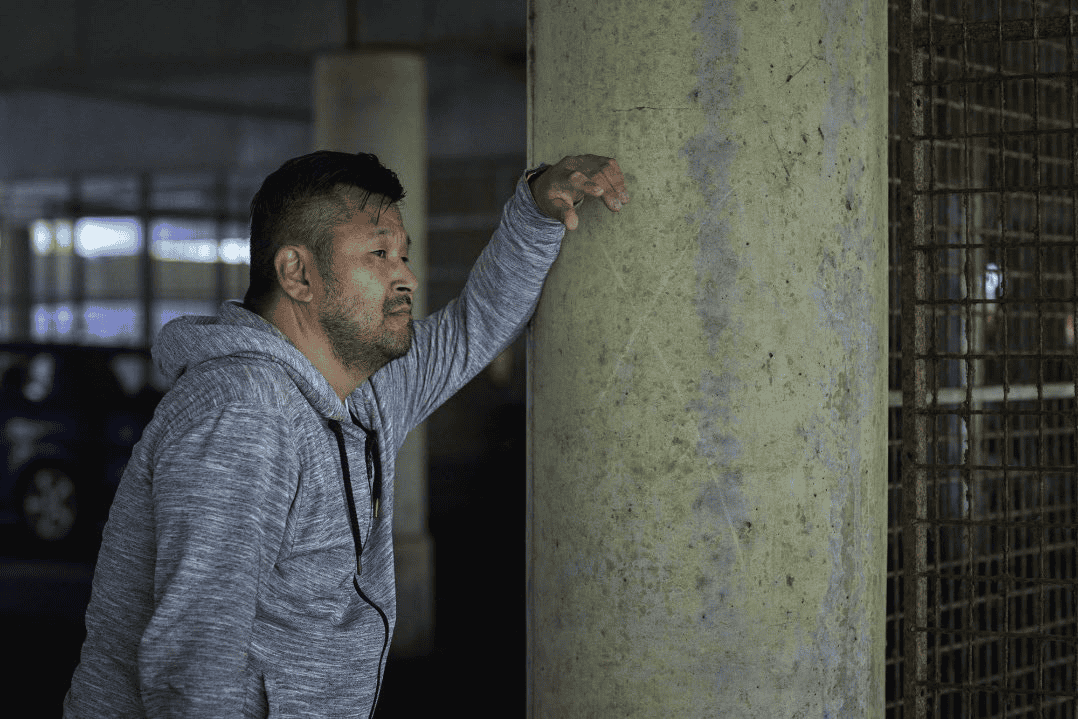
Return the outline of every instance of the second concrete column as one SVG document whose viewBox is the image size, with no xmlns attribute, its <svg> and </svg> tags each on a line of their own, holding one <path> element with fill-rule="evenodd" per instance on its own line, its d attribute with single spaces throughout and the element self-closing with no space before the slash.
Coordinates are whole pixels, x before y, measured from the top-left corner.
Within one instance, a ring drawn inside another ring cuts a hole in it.
<svg viewBox="0 0 1078 719">
<path fill-rule="evenodd" d="M 886 533 L 887 304 L 886 3 L 778 3 L 765 0 L 658 2 L 651 0 L 531 0 L 529 10 L 530 164 L 585 152 L 615 156 L 625 172 L 633 202 L 618 216 L 590 200 L 581 211 L 581 229 L 568 235 L 542 295 L 530 338 L 528 605 L 530 717 L 883 717 Z"/>
<path fill-rule="evenodd" d="M 409 51 L 380 51 L 329 54 L 317 58 L 314 75 L 315 149 L 374 153 L 386 167 L 396 172 L 407 194 L 400 208 L 405 227 L 412 241 L 408 262 L 422 284 L 426 270 L 427 182 L 427 106 L 426 63 L 424 57 Z M 398 618 L 393 645 L 394 652 L 404 655 L 423 654 L 431 648 L 433 636 L 433 547 L 427 524 L 427 442 L 425 423 L 412 430 L 397 457 L 394 524 L 398 598 Z M 413 315 L 416 319 L 426 316 L 426 295 L 421 284 L 414 298 Z"/>
</svg>

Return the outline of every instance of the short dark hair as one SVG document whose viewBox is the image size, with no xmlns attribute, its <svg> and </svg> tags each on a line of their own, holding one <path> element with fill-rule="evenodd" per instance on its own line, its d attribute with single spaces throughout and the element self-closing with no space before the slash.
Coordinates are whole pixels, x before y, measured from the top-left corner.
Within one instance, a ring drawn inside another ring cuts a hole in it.
<svg viewBox="0 0 1078 719">
<path fill-rule="evenodd" d="M 363 208 L 372 194 L 386 198 L 379 207 L 400 202 L 406 195 L 396 173 L 382 165 L 375 155 L 367 153 L 349 153 L 321 150 L 289 160 L 265 179 L 250 204 L 250 283 L 244 301 L 245 306 L 260 312 L 278 286 L 273 257 L 281 247 L 291 244 L 303 245 L 311 249 L 318 271 L 326 282 L 333 282 L 332 263 L 332 231 L 337 225 L 348 221 L 354 212 Z"/>
</svg>

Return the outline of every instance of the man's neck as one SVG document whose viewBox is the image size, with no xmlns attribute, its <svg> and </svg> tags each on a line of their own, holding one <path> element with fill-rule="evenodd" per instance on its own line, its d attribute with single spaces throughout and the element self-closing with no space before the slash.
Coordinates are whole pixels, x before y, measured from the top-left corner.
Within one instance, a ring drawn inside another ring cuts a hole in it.
<svg viewBox="0 0 1078 719">
<path fill-rule="evenodd" d="M 309 304 L 303 304 L 285 299 L 279 298 L 270 303 L 265 314 L 259 315 L 274 326 L 309 360 L 330 385 L 342 402 L 359 386 L 368 379 L 369 374 L 357 376 L 341 363 L 333 353 L 331 345 Z"/>
</svg>

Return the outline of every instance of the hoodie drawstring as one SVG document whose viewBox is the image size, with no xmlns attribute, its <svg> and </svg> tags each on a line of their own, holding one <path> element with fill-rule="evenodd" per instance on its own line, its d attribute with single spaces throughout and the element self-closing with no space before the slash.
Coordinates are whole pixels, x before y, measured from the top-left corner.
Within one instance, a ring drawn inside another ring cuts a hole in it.
<svg viewBox="0 0 1078 719">
<path fill-rule="evenodd" d="M 365 457 L 367 464 L 368 477 L 373 477 L 373 487 L 371 491 L 372 510 L 374 518 L 380 518 L 380 502 L 382 494 L 382 472 L 377 432 L 373 430 L 366 429 L 352 413 L 352 418 L 355 424 L 365 431 L 366 436 L 365 449 Z"/>
<path fill-rule="evenodd" d="M 361 573 L 362 569 L 361 557 L 363 549 L 363 544 L 360 538 L 358 520 L 351 481 L 349 465 L 345 448 L 343 432 L 339 421 L 329 418 L 328 422 L 337 439 L 340 456 L 352 531 L 355 545 L 357 573 Z M 373 477 L 373 487 L 369 486 L 373 518 L 377 519 L 380 515 L 380 503 L 382 492 L 382 471 L 376 430 L 366 430 L 353 413 L 352 418 L 355 424 L 364 430 L 366 436 L 365 455 L 368 477 Z"/>
<path fill-rule="evenodd" d="M 340 455 L 350 519 L 351 529 L 353 536 L 356 555 L 356 568 L 357 574 L 362 574 L 362 564 L 361 557 L 363 549 L 359 531 L 358 519 L 354 499 L 347 456 L 344 442 L 343 431 L 339 422 L 333 418 L 328 420 L 330 428 L 336 436 Z"/>
</svg>

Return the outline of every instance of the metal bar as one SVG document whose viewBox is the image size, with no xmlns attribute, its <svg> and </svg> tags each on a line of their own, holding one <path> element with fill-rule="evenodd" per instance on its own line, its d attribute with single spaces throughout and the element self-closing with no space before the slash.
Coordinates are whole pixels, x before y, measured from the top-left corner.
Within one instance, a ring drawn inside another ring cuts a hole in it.
<svg viewBox="0 0 1078 719">
<path fill-rule="evenodd" d="M 1072 79 L 1078 75 L 1078 70 L 1073 71 L 1033 73 L 1008 73 L 1004 79 L 1010 82 L 1035 79 L 1046 80 Z M 933 87 L 963 83 L 984 83 L 984 76 L 970 75 L 959 77 L 948 77 L 942 80 L 927 80 L 916 85 L 920 87 Z M 933 139 L 949 140 L 961 135 L 941 133 L 929 137 Z M 1068 131 L 1064 126 L 1042 130 L 1045 133 L 1062 133 Z M 989 137 L 996 133 L 986 132 L 969 135 L 973 137 Z M 1031 131 L 1019 131 L 1013 131 L 1014 136 L 1031 135 Z M 1020 116 L 1023 114 L 1015 111 L 1014 116 Z M 1006 133 L 1009 137 L 1013 132 Z"/>
<path fill-rule="evenodd" d="M 1002 0 L 997 2 L 997 18 L 996 38 L 997 45 L 998 109 L 999 127 L 1002 134 L 1005 109 L 1005 94 L 1003 80 L 1003 7 Z M 998 225 L 1000 229 L 1000 244 L 1005 246 L 1007 226 L 1004 220 L 1004 200 L 1007 184 L 1005 144 L 1000 136 L 998 147 L 1002 169 L 1000 173 L 1000 196 Z M 1003 370 L 1004 396 L 1008 395 L 1008 364 L 1006 354 L 1009 348 L 1008 335 L 1008 315 L 1006 307 L 1000 306 L 1001 315 L 1003 354 Z M 1003 592 L 1002 603 L 1003 627 L 1010 627 L 1010 607 L 1006 575 L 1000 583 Z M 1010 654 L 1010 642 L 1004 641 L 1002 645 L 1002 682 L 1005 687 L 1009 684 Z M 1001 502 L 1006 519 L 1008 519 L 1010 490 L 1008 473 L 1004 468 L 1002 476 L 1005 492 Z M 1008 422 L 1005 416 L 1003 422 L 1004 443 L 1001 449 L 1001 460 L 1006 467 L 1007 461 L 1006 453 L 1009 451 Z M 1009 529 L 1004 525 L 1002 543 L 1004 567 L 1009 567 Z M 1001 278 L 1005 278 L 1003 271 L 1006 266 L 1006 252 L 1000 252 Z"/>
<path fill-rule="evenodd" d="M 940 526 L 977 526 L 992 527 L 999 526 L 998 521 L 993 519 L 978 520 L 964 519 L 939 519 L 934 522 Z M 1029 522 L 1015 521 L 1011 522 L 1007 527 L 1016 528 L 1030 528 L 1034 529 L 1043 526 L 1043 522 L 1038 520 Z M 1078 521 L 1074 522 L 1067 522 L 1053 523 L 1053 528 L 1078 528 Z M 1075 583 L 1061 578 L 1051 578 L 1051 580 L 1045 580 L 1045 583 L 1065 585 Z M 1001 465 L 982 465 L 974 468 L 987 471 L 997 471 L 1001 470 Z M 926 570 L 917 576 L 937 577 L 941 575 L 937 572 Z M 939 469 L 948 466 L 944 465 L 927 464 L 925 469 Z M 1058 547 L 1071 547 L 1073 544 L 1059 543 Z M 998 577 L 1004 575 L 983 575 L 987 577 Z M 1036 583 L 1030 579 L 1022 579 L 1027 582 Z M 1072 465 L 1071 469 L 1076 469 Z"/>
<path fill-rule="evenodd" d="M 913 27 L 919 27 L 923 19 L 923 8 L 918 0 L 901 0 L 899 14 L 899 48 L 903 58 L 899 68 L 900 99 L 899 118 L 900 129 L 899 242 L 903 260 L 901 270 L 901 301 L 905 311 L 900 319 L 902 337 L 902 464 L 901 477 L 903 504 L 901 516 L 903 543 L 904 594 L 903 599 L 903 719 L 924 719 L 928 712 L 924 685 L 927 678 L 927 634 L 918 628 L 927 624 L 927 580 L 919 574 L 926 570 L 927 546 L 925 472 L 921 465 L 925 464 L 927 448 L 925 418 L 916 411 L 926 394 L 925 362 L 912 356 L 926 351 L 926 331 L 924 311 L 918 308 L 917 300 L 924 297 L 926 288 L 924 255 L 914 246 L 924 226 L 925 198 L 914 194 L 919 181 L 923 181 L 924 153 L 919 141 L 910 139 L 921 133 L 926 109 L 924 90 L 912 84 L 923 79 L 925 58 L 922 50 L 914 46 Z"/>
<path fill-rule="evenodd" d="M 1065 691 L 1059 692 L 1024 688 L 1013 688 L 1002 685 L 991 686 L 991 692 L 1007 696 L 1044 696 L 1049 695 L 1053 698 L 1073 698 L 1078 697 L 1078 693 Z M 964 687 L 968 684 L 937 682 L 926 682 L 926 688 L 933 689 Z M 977 685 L 978 689 L 985 690 L 985 685 Z M 1023 711 L 1018 716 L 1028 716 L 1027 712 Z M 941 717 L 951 717 L 945 714 Z"/>
<path fill-rule="evenodd" d="M 968 194 L 983 194 L 987 191 L 983 188 L 965 188 L 945 186 L 941 189 L 927 189 L 914 193 L 932 196 Z M 1053 185 L 1030 186 L 1025 192 L 1035 196 L 1040 192 L 1049 191 L 1062 192 L 1077 189 L 1073 183 Z M 1016 190 L 1015 194 L 1019 196 L 1025 193 L 1021 190 Z M 934 138 L 913 138 L 917 140 L 930 140 Z M 1000 135 L 991 135 L 995 138 L 1003 137 Z M 1025 133 L 1025 134 L 1033 137 L 1034 133 Z M 1036 133 L 1041 136 L 1048 133 Z"/>
<path fill-rule="evenodd" d="M 1044 613 L 1044 585 L 1040 584 L 1035 599 L 1035 621 L 1038 632 L 1036 637 L 1037 651 L 1035 688 L 1038 692 L 1044 690 L 1043 636 L 1045 620 Z M 1033 87 L 1032 125 L 1035 133 L 1039 130 L 1041 113 L 1038 80 L 1037 76 L 1040 71 L 1040 46 L 1037 38 L 1038 16 L 1038 2 L 1033 2 L 1033 33 L 1034 37 L 1033 66 L 1035 77 L 1031 80 Z M 1036 307 L 1037 324 L 1036 328 L 1038 352 L 1042 359 L 1037 361 L 1037 376 L 1038 400 L 1043 399 L 1045 337 L 1043 303 L 1037 302 Z M 1044 439 L 1044 421 L 1038 421 L 1037 465 L 1035 473 L 1039 496 L 1039 507 L 1044 508 L 1044 465 L 1046 461 Z M 1036 251 L 1035 268 L 1037 293 L 1040 299 L 1044 299 L 1043 262 L 1045 249 L 1041 247 Z M 1042 221 L 1042 195 L 1038 187 L 1035 210 L 1034 240 L 1040 244 Z M 1040 154 L 1040 141 L 1034 141 L 1032 162 L 1034 184 L 1039 184 L 1041 177 Z M 1039 577 L 1045 577 L 1044 528 L 1043 524 L 1039 531 L 1040 558 Z M 1036 698 L 1039 717 L 1044 718 L 1043 696 L 1038 693 Z"/>
<path fill-rule="evenodd" d="M 1036 39 L 1069 38 L 1074 34 L 1075 25 L 1078 20 L 1073 14 L 1043 19 L 1038 22 L 1023 19 L 1006 21 L 994 21 L 954 24 L 935 24 L 932 42 L 939 46 L 956 45 L 971 41 L 987 42 L 992 40 L 1005 41 Z M 923 36 L 924 32 L 918 27 L 916 36 Z"/>
<path fill-rule="evenodd" d="M 1038 387 L 1034 385 L 1013 385 L 1006 388 L 1002 385 L 970 387 L 967 397 L 967 388 L 957 387 L 945 387 L 937 389 L 935 395 L 926 392 L 923 404 L 960 405 L 968 400 L 974 404 L 1043 400 L 1070 399 L 1075 397 L 1075 383 L 1057 382 L 1040 385 L 1041 394 L 1038 394 Z M 888 396 L 889 406 L 900 408 L 903 394 L 899 391 L 890 391 Z M 974 359 L 982 355 L 973 355 Z"/>
<path fill-rule="evenodd" d="M 1028 351 L 1012 351 L 1011 356 L 1018 359 L 1035 359 L 1039 357 L 1068 357 L 1069 353 L 1059 350 L 1052 352 L 1047 352 L 1043 355 Z M 949 359 L 963 359 L 964 355 L 957 352 L 940 352 L 922 355 L 917 355 L 916 359 L 932 360 Z M 987 353 L 982 355 L 970 355 L 975 358 L 990 358 L 997 355 Z M 949 305 L 958 306 L 959 303 L 934 303 L 940 305 Z M 1023 303 L 1031 306 L 1035 304 L 1033 300 L 1027 303 Z M 1058 300 L 1053 300 L 1053 303 L 1058 303 Z"/>
<path fill-rule="evenodd" d="M 1077 353 L 1070 362 L 1072 378 L 1078 388 L 1078 303 L 1078 190 L 1071 193 L 1072 221 L 1072 231 L 1075 242 L 1075 246 L 1070 253 L 1072 262 L 1072 293 L 1074 301 L 1072 305 L 1071 344 Z M 1078 180 L 1078 118 L 1078 113 L 1075 77 L 1068 77 L 1067 85 L 1068 91 L 1066 104 L 1069 108 L 1069 119 L 1072 132 L 1070 138 L 1070 156 L 1072 185 Z M 1066 49 L 1066 66 L 1073 69 L 1078 63 L 1075 54 L 1076 25 L 1072 14 L 1072 23 L 1067 36 Z M 1078 590 L 1070 592 L 1069 612 L 1075 626 L 1072 631 L 1078 634 Z M 1072 547 L 1072 562 L 1061 561 L 1062 567 L 1069 567 L 1072 580 L 1078 574 L 1078 547 Z M 1078 493 L 1072 487 L 1070 516 L 1071 522 L 1078 523 Z M 1078 676 L 1078 652 L 1072 652 L 1070 658 L 1070 673 L 1072 677 Z M 1071 707 L 1072 714 L 1078 714 L 1078 699 Z M 1066 600 L 1064 595 L 1060 599 L 1061 611 L 1065 604 Z M 1078 537 L 1073 537 L 1072 544 L 1078 545 Z M 1076 441 L 1072 438 L 1071 446 L 1073 451 Z M 1072 0 L 1072 13 L 1076 9 Z"/>
<path fill-rule="evenodd" d="M 976 483 L 973 467 L 981 464 L 976 438 L 980 437 L 984 417 L 970 412 L 980 408 L 973 400 L 973 387 L 977 382 L 980 374 L 971 355 L 982 353 L 984 348 L 979 344 L 982 336 L 974 321 L 972 301 L 964 304 L 966 324 L 963 336 L 963 348 L 965 352 L 965 415 L 963 419 L 968 437 L 962 458 L 963 492 L 963 519 L 972 520 L 976 505 L 973 499 L 973 488 Z M 967 247 L 962 251 L 964 262 L 964 286 L 963 299 L 981 299 L 983 283 L 975 282 L 973 266 L 975 256 L 979 267 L 983 265 L 982 250 L 972 250 Z M 974 564 L 974 525 L 966 524 L 963 532 L 966 550 L 966 597 L 975 597 L 975 582 L 972 577 Z M 972 237 L 972 228 L 970 193 L 960 196 L 963 209 L 963 242 L 968 245 Z M 962 104 L 961 129 L 967 135 L 972 118 L 969 105 L 969 89 L 967 83 L 960 83 Z M 961 143 L 964 155 L 963 178 L 965 187 L 974 187 L 970 143 L 968 138 Z M 965 676 L 971 678 L 977 675 L 975 660 L 974 638 L 971 634 L 967 639 L 965 650 Z M 975 604 L 971 601 L 966 604 L 965 627 L 972 629 L 975 625 Z M 969 42 L 967 38 L 962 44 L 962 56 L 963 76 L 969 76 Z M 973 707 L 973 688 L 968 686 L 965 693 L 967 707 Z M 965 14 L 969 16 L 969 4 L 967 0 Z"/>
<path fill-rule="evenodd" d="M 1067 79 L 1067 93 L 1065 105 L 1069 110 L 1069 120 L 1071 132 L 1069 143 L 1071 171 L 1070 176 L 1071 184 L 1077 187 L 1071 191 L 1071 207 L 1072 237 L 1074 244 L 1070 251 L 1072 300 L 1071 305 L 1071 346 L 1074 351 L 1070 359 L 1071 377 L 1078 396 L 1078 113 L 1075 77 L 1072 73 Z M 1075 46 L 1075 27 L 1073 21 L 1066 37 L 1066 68 L 1071 69 L 1076 67 Z M 1073 588 L 1070 594 L 1071 598 L 1070 615 L 1078 625 L 1078 588 Z M 1078 648 L 1070 656 L 1070 673 L 1072 677 L 1078 676 Z M 1072 496 L 1072 521 L 1078 525 L 1078 497 Z M 1070 569 L 1072 584 L 1078 573 L 1078 562 L 1070 561 Z M 1078 697 L 1070 707 L 1072 714 L 1078 714 Z M 1065 612 L 1065 593 L 1059 599 L 1061 613 Z M 1071 437 L 1071 447 L 1075 447 L 1075 438 Z M 1078 549 L 1072 548 L 1072 554 L 1078 555 Z M 1066 567 L 1067 563 L 1063 561 L 1060 566 Z"/>
</svg>

